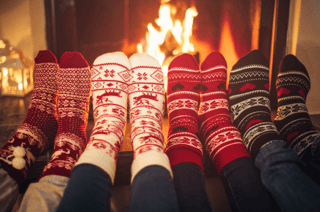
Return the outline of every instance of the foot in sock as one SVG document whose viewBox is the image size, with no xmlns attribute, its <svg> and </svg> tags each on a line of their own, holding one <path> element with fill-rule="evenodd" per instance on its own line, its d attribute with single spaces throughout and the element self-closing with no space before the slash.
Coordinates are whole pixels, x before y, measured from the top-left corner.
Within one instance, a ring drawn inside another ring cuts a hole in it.
<svg viewBox="0 0 320 212">
<path fill-rule="evenodd" d="M 88 120 L 88 116 L 90 95 L 90 71 L 88 63 L 79 52 L 67 52 L 62 55 L 60 60 L 58 73 L 56 77 L 59 95 L 58 98 L 58 130 L 54 144 L 54 152 L 49 163 L 45 167 L 43 173 L 40 178 L 50 175 L 56 175 L 70 177 L 71 171 L 85 147 L 87 139 L 86 136 L 86 129 Z"/>
<path fill-rule="evenodd" d="M 233 161 L 239 158 L 246 157 L 251 157 L 242 142 L 241 135 L 237 128 L 231 124 L 231 119 L 229 111 L 228 102 L 226 91 L 227 65 L 223 55 L 216 51 L 214 51 L 208 55 L 201 65 L 201 80 L 202 88 L 200 92 L 199 124 L 202 138 L 204 139 L 207 150 L 218 171 L 219 175 L 224 166 Z"/>
<path fill-rule="evenodd" d="M 164 152 L 163 141 L 164 141 L 162 129 L 162 120 L 165 107 L 163 74 L 157 60 L 148 54 L 137 54 L 130 57 L 131 68 L 130 75 L 129 99 L 130 107 L 131 136 L 131 140 L 134 152 L 134 159 L 131 170 L 132 172 L 132 181 L 139 171 L 148 166 L 156 165 L 164 167 L 171 173 L 170 163 L 167 156 Z"/>
<path fill-rule="evenodd" d="M 116 163 L 116 159 L 121 145 L 123 141 L 127 110 L 128 86 L 130 75 L 130 63 L 126 55 L 120 52 L 116 52 L 112 53 L 107 53 L 100 56 L 95 59 L 91 73 L 93 110 L 94 120 L 95 124 L 85 151 L 84 152 L 77 163 L 77 165 L 84 164 L 92 164 L 99 167 L 107 173 L 113 182 L 115 177 Z"/>
<path fill-rule="evenodd" d="M 25 181 L 27 173 L 33 163 L 39 154 L 46 150 L 53 145 L 57 130 L 58 127 L 56 111 L 57 95 L 56 74 L 58 69 L 56 57 L 49 50 L 39 51 L 39 52 L 35 60 L 34 72 L 33 76 L 34 80 L 34 87 L 29 108 L 25 120 L 19 127 L 15 135 L 4 145 L 0 151 L 0 161 L 1 165 L 18 184 L 20 186 L 23 181 Z"/>
<path fill-rule="evenodd" d="M 278 106 L 277 115 L 274 121 L 275 125 L 276 125 L 281 137 L 287 144 L 290 148 L 294 148 L 300 157 L 306 149 L 314 143 L 319 141 L 319 134 L 314 126 L 313 126 L 308 113 L 306 105 L 306 98 L 310 88 L 310 78 L 304 65 L 293 55 L 288 55 L 282 60 L 276 84 L 277 88 Z"/>
<path fill-rule="evenodd" d="M 271 121 L 269 94 L 269 70 L 268 65 L 269 63 L 263 54 L 259 50 L 254 50 L 239 60 L 233 67 L 230 74 L 229 93 L 230 110 L 235 124 L 241 133 L 245 145 L 251 155 L 255 158 L 261 147 L 270 141 L 280 139 L 277 129 Z"/>
<path fill-rule="evenodd" d="M 171 166 L 187 162 L 195 163 L 197 165 L 203 170 L 202 160 L 203 156 L 202 144 L 197 136 L 198 132 L 198 110 L 199 92 L 201 88 L 200 81 L 200 72 L 198 63 L 192 55 L 188 54 L 183 54 L 176 57 L 170 64 L 168 72 L 168 112 L 169 124 L 168 143 L 165 151 L 169 158 Z"/>
</svg>

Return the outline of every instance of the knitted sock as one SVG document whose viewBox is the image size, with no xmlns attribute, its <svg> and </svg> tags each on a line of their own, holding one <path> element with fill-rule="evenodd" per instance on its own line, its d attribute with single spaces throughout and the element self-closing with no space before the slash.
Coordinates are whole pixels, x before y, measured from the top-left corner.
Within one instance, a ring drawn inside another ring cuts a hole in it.
<svg viewBox="0 0 320 212">
<path fill-rule="evenodd" d="M 201 80 L 202 88 L 200 92 L 201 100 L 200 98 L 199 121 L 201 134 L 205 142 L 206 148 L 217 169 L 219 175 L 224 166 L 239 158 L 246 157 L 250 157 L 250 155 L 246 149 L 242 142 L 241 135 L 237 128 L 231 124 L 231 119 L 228 106 L 228 101 L 226 91 L 227 65 L 223 55 L 216 51 L 214 51 L 208 55 L 201 65 Z"/>
<path fill-rule="evenodd" d="M 259 150 L 263 145 L 272 140 L 276 140 L 280 139 L 278 132 L 271 120 L 269 94 L 268 90 L 269 88 L 269 73 L 268 62 L 263 53 L 257 50 L 254 50 L 239 60 L 233 67 L 230 75 L 229 92 L 230 111 L 232 115 L 235 124 L 241 133 L 245 145 L 251 155 L 255 158 L 259 151 Z"/>
<path fill-rule="evenodd" d="M 114 182 L 116 167 L 116 159 L 122 143 L 123 141 L 127 110 L 128 84 L 130 77 L 129 68 L 130 70 L 130 62 L 125 54 L 118 52 L 100 55 L 94 62 L 91 73 L 92 85 L 92 90 L 93 112 L 95 124 L 85 151 L 81 156 L 77 164 L 92 164 L 102 169 L 110 176 L 112 183 Z"/>
<path fill-rule="evenodd" d="M 200 76 L 199 65 L 193 56 L 189 54 L 182 54 L 174 59 L 169 66 L 168 77 L 168 108 L 169 126 L 168 143 L 165 151 L 169 158 L 171 166 L 187 162 L 195 163 L 197 165 L 203 170 L 202 160 L 203 154 L 202 144 L 196 134 L 198 133 L 198 107 L 200 84 Z"/>
<path fill-rule="evenodd" d="M 34 73 L 33 75 L 34 81 L 34 87 L 29 108 L 25 120 L 19 127 L 15 135 L 4 145 L 0 151 L 0 161 L 1 165 L 18 184 L 20 186 L 23 181 L 25 181 L 28 170 L 34 162 L 37 156 L 53 145 L 54 139 L 58 128 L 56 111 L 57 95 L 57 87 L 55 79 L 56 73 L 58 69 L 56 57 L 49 50 L 40 51 L 35 59 Z"/>
<path fill-rule="evenodd" d="M 305 104 L 307 95 L 310 89 L 310 79 L 307 71 L 304 65 L 293 55 L 287 55 L 282 61 L 281 63 L 277 80 L 277 86 L 278 106 L 277 115 L 274 122 L 283 140 L 287 142 L 287 146 L 296 150 L 299 156 L 311 145 L 317 140 L 319 140 L 319 134 L 316 130 L 311 121 Z"/>
<path fill-rule="evenodd" d="M 86 130 L 88 117 L 90 94 L 90 70 L 87 62 L 79 52 L 65 52 L 60 59 L 59 69 L 57 73 L 57 84 L 59 93 L 58 100 L 58 130 L 54 144 L 54 152 L 49 163 L 45 167 L 42 174 L 39 179 L 48 175 L 56 175 L 69 177 L 76 161 L 77 161 L 85 146 L 87 138 L 86 137 Z"/>
<path fill-rule="evenodd" d="M 154 58 L 147 54 L 137 54 L 130 57 L 131 69 L 131 73 L 129 92 L 130 111 L 131 133 L 131 140 L 134 152 L 134 159 L 131 170 L 132 174 L 131 182 L 140 170 L 148 166 L 155 165 L 161 166 L 167 169 L 172 174 L 168 158 L 164 151 L 163 143 L 162 120 L 165 107 L 163 74 L 158 61 Z"/>
</svg>

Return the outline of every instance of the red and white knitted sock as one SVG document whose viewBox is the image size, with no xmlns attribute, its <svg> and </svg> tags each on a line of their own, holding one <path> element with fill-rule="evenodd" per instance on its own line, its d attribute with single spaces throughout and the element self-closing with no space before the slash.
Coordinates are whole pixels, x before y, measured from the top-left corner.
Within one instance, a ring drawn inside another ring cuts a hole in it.
<svg viewBox="0 0 320 212">
<path fill-rule="evenodd" d="M 130 75 L 131 74 L 129 92 L 130 111 L 131 133 L 131 140 L 134 152 L 134 159 L 131 170 L 132 174 L 131 182 L 140 170 L 148 166 L 155 165 L 161 166 L 167 169 L 172 174 L 168 158 L 164 152 L 163 141 L 164 141 L 162 129 L 162 121 L 165 103 L 164 94 L 164 87 L 163 74 L 157 60 L 148 54 L 137 54 L 130 57 L 131 68 Z"/>
<path fill-rule="evenodd" d="M 130 75 L 130 63 L 126 55 L 120 52 L 102 54 L 94 61 L 91 73 L 93 101 L 93 111 L 95 124 L 90 138 L 85 151 L 84 151 L 76 165 L 87 163 L 97 166 L 104 170 L 110 177 L 113 183 L 115 176 L 117 155 L 123 141 L 126 120 L 127 108 L 128 86 Z"/>
<path fill-rule="evenodd" d="M 45 166 L 43 173 L 39 179 L 48 175 L 56 175 L 70 177 L 70 175 L 75 163 L 78 159 L 85 147 L 87 138 L 86 137 L 86 129 L 88 120 L 88 116 L 90 95 L 90 71 L 88 63 L 79 52 L 66 52 L 61 57 L 56 79 L 59 93 L 58 100 L 58 130 L 54 144 L 54 152 L 49 163 Z"/>
<path fill-rule="evenodd" d="M 193 56 L 189 54 L 183 54 L 176 57 L 170 64 L 168 74 L 168 106 L 169 126 L 168 143 L 165 151 L 169 158 L 171 166 L 187 162 L 195 163 L 197 165 L 203 170 L 202 160 L 203 158 L 203 147 L 197 135 L 198 131 L 198 110 L 199 92 L 201 87 L 200 84 L 201 80 L 200 75 L 199 65 Z"/>
<path fill-rule="evenodd" d="M 202 136 L 205 140 L 206 148 L 217 169 L 219 176 L 224 166 L 239 158 L 246 157 L 251 157 L 242 141 L 241 134 L 235 126 L 231 124 L 231 117 L 229 112 L 228 101 L 226 91 L 227 65 L 223 55 L 216 51 L 214 51 L 208 55 L 201 65 L 201 80 L 202 88 L 200 92 L 200 96 L 199 123 Z"/>
<path fill-rule="evenodd" d="M 58 128 L 56 111 L 57 95 L 57 87 L 55 79 L 56 73 L 58 69 L 56 57 L 49 50 L 40 51 L 35 59 L 34 73 L 33 75 L 34 83 L 34 87 L 29 108 L 25 120 L 19 127 L 15 135 L 4 145 L 0 151 L 0 161 L 1 165 L 18 184 L 20 186 L 23 181 L 25 181 L 28 170 L 35 160 L 38 155 L 53 145 L 54 139 Z"/>
</svg>

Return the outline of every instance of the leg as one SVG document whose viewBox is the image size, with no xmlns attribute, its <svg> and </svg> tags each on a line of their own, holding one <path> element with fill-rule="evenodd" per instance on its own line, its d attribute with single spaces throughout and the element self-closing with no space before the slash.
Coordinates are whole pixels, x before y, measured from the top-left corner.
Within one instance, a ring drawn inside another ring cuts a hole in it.
<svg viewBox="0 0 320 212">
<path fill-rule="evenodd" d="M 305 192 L 310 189 L 310 195 L 314 194 L 313 189 L 319 189 L 317 185 L 309 178 L 305 174 L 297 165 L 298 159 L 297 155 L 291 149 L 284 149 L 284 143 L 281 139 L 274 124 L 271 122 L 270 105 L 268 95 L 269 75 L 268 62 L 264 55 L 256 50 L 241 58 L 234 66 L 230 75 L 230 82 L 231 94 L 229 98 L 231 111 L 234 121 L 242 135 L 244 142 L 250 153 L 254 156 L 256 165 L 261 171 L 261 179 L 263 184 L 275 199 L 282 211 L 295 211 L 301 209 L 298 205 L 306 206 L 308 204 L 312 206 L 319 203 L 319 197 L 310 198 L 309 200 L 304 198 Z M 305 207 L 301 211 L 309 211 Z"/>
<path fill-rule="evenodd" d="M 158 185 L 160 178 L 151 179 L 144 177 L 162 173 L 168 175 L 172 178 L 172 173 L 169 161 L 167 156 L 164 152 L 163 142 L 162 123 L 164 108 L 164 90 L 163 75 L 159 63 L 152 57 L 147 54 L 137 54 L 130 57 L 131 69 L 130 73 L 131 75 L 129 92 L 131 131 L 131 140 L 134 152 L 134 158 L 131 170 L 132 174 L 132 187 L 135 187 L 134 183 L 145 184 L 154 183 Z M 140 199 L 140 208 L 149 207 L 154 206 L 153 210 L 161 210 L 161 208 L 156 208 L 156 204 L 154 205 L 146 201 L 152 196 L 154 200 L 161 199 L 164 206 L 170 206 L 165 210 L 174 211 L 179 211 L 176 198 L 171 191 L 174 191 L 172 180 L 165 180 L 165 187 L 169 189 L 163 194 L 161 194 L 162 188 L 156 185 L 156 190 L 152 191 L 146 190 L 140 190 L 132 194 L 132 199 L 135 200 L 134 195 L 141 193 L 147 199 Z M 136 207 L 135 201 L 131 201 L 130 206 L 130 210 L 134 210 Z M 156 173 L 151 173 L 149 166 L 156 166 Z M 158 170 L 162 170 L 160 173 Z M 149 188 L 155 188 L 153 186 Z"/>
<path fill-rule="evenodd" d="M 80 53 L 76 52 L 65 52 L 60 59 L 60 67 L 57 73 L 57 83 L 59 92 L 58 101 L 58 130 L 54 146 L 54 152 L 49 163 L 45 167 L 38 183 L 31 184 L 23 198 L 20 211 L 36 211 L 44 209 L 48 211 L 54 211 L 58 205 L 63 195 L 64 190 L 69 180 L 70 175 L 75 163 L 84 149 L 87 140 L 85 130 L 87 126 L 89 105 L 90 87 L 90 71 L 87 63 Z"/>
<path fill-rule="evenodd" d="M 167 169 L 160 166 L 155 165 L 153 166 L 149 166 L 141 170 L 135 177 L 132 183 L 132 187 L 129 212 L 130 211 L 177 211 L 176 193 L 175 192 L 171 176 Z"/>
<path fill-rule="evenodd" d="M 275 125 L 276 125 L 281 137 L 286 143 L 288 147 L 295 150 L 300 158 L 305 164 L 304 170 L 314 181 L 320 184 L 320 136 L 311 122 L 306 105 L 306 98 L 310 88 L 310 79 L 307 71 L 304 65 L 293 55 L 287 55 L 282 61 L 281 63 L 277 80 L 277 86 L 278 106 L 277 115 L 274 121 Z"/>
<path fill-rule="evenodd" d="M 200 94 L 201 97 L 200 102 L 199 119 L 201 134 L 204 139 L 206 147 L 225 187 L 226 192 L 228 195 L 231 208 L 235 211 L 274 211 L 277 209 L 271 197 L 263 186 L 258 173 L 248 152 L 242 141 L 241 135 L 237 128 L 231 124 L 231 119 L 228 107 L 228 101 L 226 91 L 226 84 L 227 70 L 225 58 L 218 52 L 211 52 L 201 65 L 202 88 Z"/>
<path fill-rule="evenodd" d="M 1 164 L 0 166 L 0 192 L 1 190 L 0 199 L 0 212 L 11 211 L 17 199 L 19 192 L 19 188 L 17 183 L 8 173 L 8 172 L 1 168 Z"/>
<path fill-rule="evenodd" d="M 319 201 L 320 197 L 319 195 L 320 187 L 305 174 L 296 164 L 299 159 L 297 153 L 291 149 L 285 148 L 285 143 L 281 140 L 274 140 L 261 149 L 256 159 L 255 164 L 261 171 L 261 178 L 263 183 L 274 197 L 282 211 L 318 211 L 320 205 Z"/>
<path fill-rule="evenodd" d="M 71 175 L 70 180 L 65 190 L 64 195 L 56 211 L 58 212 L 63 211 L 76 211 L 78 212 L 93 211 L 97 212 L 102 211 L 110 211 L 110 200 L 111 196 L 112 182 L 110 176 L 102 169 L 98 167 L 91 164 L 80 164 L 74 168 Z"/>
<path fill-rule="evenodd" d="M 166 154 L 168 155 L 172 169 L 174 178 L 173 182 L 177 193 L 177 197 L 179 205 L 181 211 L 212 211 L 206 191 L 203 176 L 203 167 L 202 163 L 203 155 L 202 145 L 198 137 L 198 105 L 200 85 L 201 80 L 199 66 L 194 57 L 189 54 L 184 54 L 175 58 L 170 64 L 168 74 L 168 110 L 169 126 L 168 143 L 166 147 Z"/>
</svg>

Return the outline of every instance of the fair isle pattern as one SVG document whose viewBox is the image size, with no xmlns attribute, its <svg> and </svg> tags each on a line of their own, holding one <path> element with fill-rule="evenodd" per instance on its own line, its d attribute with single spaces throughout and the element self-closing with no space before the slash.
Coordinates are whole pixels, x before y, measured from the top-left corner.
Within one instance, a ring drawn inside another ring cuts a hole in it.
<svg viewBox="0 0 320 212">
<path fill-rule="evenodd" d="M 133 149 L 135 153 L 135 157 L 140 154 L 159 148 L 163 148 L 163 136 L 158 136 L 163 133 L 160 131 L 162 124 L 162 119 L 164 111 L 164 93 L 158 91 L 154 89 L 155 85 L 163 87 L 163 75 L 161 70 L 159 67 L 145 66 L 139 66 L 131 68 L 131 74 L 130 87 L 140 87 L 144 89 L 144 91 L 135 90 L 131 89 L 129 94 L 130 104 L 131 137 L 131 141 L 133 145 Z M 148 121 L 145 125 L 141 126 L 138 122 L 143 120 Z M 157 76 L 156 80 L 152 75 L 153 76 Z M 159 89 L 159 91 L 163 91 L 163 89 Z M 151 123 L 151 120 L 156 121 Z"/>
<path fill-rule="evenodd" d="M 139 171 L 148 166 L 157 165 L 164 167 L 171 173 L 171 171 L 168 159 L 164 152 L 163 142 L 164 140 L 162 132 L 162 120 L 164 112 L 165 103 L 164 94 L 164 89 L 163 74 L 159 64 L 156 59 L 147 54 L 138 54 L 131 56 L 129 60 L 131 64 L 130 75 L 129 97 L 130 109 L 131 135 L 130 135 L 134 153 L 134 157 L 131 169 L 132 176 L 131 183 Z M 145 125 L 140 125 L 142 121 Z"/>
<path fill-rule="evenodd" d="M 290 148 L 292 148 L 296 151 L 298 155 L 301 155 L 305 149 L 306 149 L 314 143 L 316 143 L 320 142 L 320 136 L 318 132 L 314 132 L 313 134 L 309 135 L 308 135 L 304 137 L 295 145 L 291 145 Z M 294 144 L 294 142 L 291 143 Z"/>
<path fill-rule="evenodd" d="M 257 106 L 264 106 L 268 108 L 270 111 L 270 101 L 268 98 L 259 96 L 258 97 L 254 97 L 240 102 L 236 104 L 231 106 L 231 113 L 234 120 L 238 118 L 241 113 L 250 108 Z"/>
<path fill-rule="evenodd" d="M 308 92 L 310 89 L 310 81 L 302 79 L 301 77 L 296 77 L 291 76 L 287 77 L 282 77 L 277 79 L 276 83 L 277 87 L 279 84 L 286 85 L 290 85 L 291 83 L 291 85 L 295 84 L 301 86 L 301 88 L 305 88 Z"/>
<path fill-rule="evenodd" d="M 254 65 L 249 65 L 245 66 L 235 69 L 232 70 L 232 73 L 240 72 L 240 71 L 252 69 L 257 69 L 255 68 L 259 69 L 263 69 L 268 71 L 269 73 L 269 68 L 266 66 L 258 64 L 252 64 Z"/>
<path fill-rule="evenodd" d="M 255 140 L 258 136 L 259 137 L 263 136 L 264 133 L 267 133 L 271 131 L 277 132 L 277 128 L 275 127 L 273 123 L 267 122 L 261 122 L 263 123 L 256 124 L 249 128 L 243 136 L 243 141 L 246 146 L 249 147 L 252 142 L 254 142 L 254 138 Z"/>
<path fill-rule="evenodd" d="M 280 137 L 274 125 L 271 120 L 271 112 L 269 96 L 269 62 L 262 52 L 258 50 L 254 50 L 238 60 L 238 61 L 233 67 L 230 74 L 229 93 L 229 97 L 230 111 L 234 121 L 233 122 L 239 130 L 242 136 L 244 144 L 254 159 L 259 152 L 259 149 L 271 140 L 279 140 Z"/>
<path fill-rule="evenodd" d="M 20 186 L 26 177 L 29 169 L 38 156 L 44 151 L 50 148 L 53 144 L 58 127 L 56 110 L 57 102 L 57 93 L 56 74 L 58 69 L 55 56 L 49 51 L 40 51 L 35 59 L 36 63 L 34 66 L 33 76 L 34 88 L 26 117 L 23 123 L 18 128 L 14 136 L 4 145 L 0 151 L 0 157 L 5 159 L 14 153 L 12 147 L 22 147 L 26 150 L 26 154 L 23 159 L 26 161 L 26 165 L 23 169 L 19 170 L 8 164 L 2 164 L 6 162 L 1 160 L 1 165 L 18 184 Z"/>
<path fill-rule="evenodd" d="M 230 80 L 234 81 L 235 80 L 250 78 L 255 77 L 260 77 L 265 78 L 263 77 L 267 77 L 270 75 L 267 72 L 263 71 L 255 71 L 251 72 L 246 72 L 238 74 L 233 74 L 235 75 L 230 76 Z"/>
<path fill-rule="evenodd" d="M 85 147 L 85 141 L 81 138 L 72 133 L 63 133 L 58 135 L 55 141 L 55 145 L 54 146 L 55 150 L 51 157 L 51 162 L 46 165 L 44 169 L 44 172 L 54 172 L 54 170 L 50 170 L 50 169 L 57 168 L 64 168 L 70 171 L 71 173 L 71 171 L 79 157 L 82 153 L 82 151 Z M 73 157 L 69 155 L 71 155 L 71 151 L 75 151 L 75 155 Z"/>
<path fill-rule="evenodd" d="M 212 138 L 208 141 L 212 141 L 210 142 L 206 142 L 206 147 L 208 152 L 210 152 L 210 157 L 211 155 L 212 160 L 214 160 L 216 155 L 225 147 L 229 146 L 230 145 L 236 145 L 237 143 L 242 144 L 242 140 L 240 132 L 236 129 L 234 129 L 232 130 L 231 128 L 227 130 L 229 131 L 223 131 L 218 134 L 217 134 Z"/>
<path fill-rule="evenodd" d="M 91 72 L 91 86 L 93 106 L 94 126 L 85 151 L 77 164 L 88 163 L 96 165 L 105 171 L 110 177 L 113 183 L 115 176 L 116 162 L 117 156 L 120 150 L 124 135 L 124 130 L 126 122 L 127 109 L 128 87 L 130 76 L 130 66 L 128 58 L 123 54 L 119 52 L 104 54 L 95 59 Z"/>
<path fill-rule="evenodd" d="M 199 142 L 199 138 L 193 134 L 189 133 L 176 133 L 178 134 L 174 134 L 174 138 L 168 138 L 168 144 L 166 148 L 166 151 L 170 151 L 172 147 L 173 148 L 181 146 L 180 145 L 192 147 L 190 148 L 195 149 L 202 153 L 203 153 L 202 146 L 203 145 Z"/>
<path fill-rule="evenodd" d="M 226 88 L 227 72 L 226 62 L 223 56 L 218 52 L 211 52 L 200 66 L 201 70 L 202 88 L 200 92 L 200 106 L 198 114 L 199 116 L 199 127 L 201 136 L 204 140 L 205 147 L 217 169 L 218 175 L 219 175 L 224 167 L 231 162 L 243 157 L 250 157 L 250 156 L 242 142 L 241 135 L 237 128 L 231 124 L 231 118 L 229 110 L 229 105 Z"/>
<path fill-rule="evenodd" d="M 228 100 L 226 99 L 212 99 L 214 100 L 204 101 L 206 102 L 201 102 L 200 108 L 199 115 L 201 115 L 208 112 L 219 109 L 223 108 L 224 109 L 228 110 L 229 106 L 228 104 Z"/>
<path fill-rule="evenodd" d="M 170 64 L 168 72 L 168 85 L 167 94 L 169 127 L 168 138 L 168 142 L 165 151 L 169 158 L 171 166 L 174 166 L 183 163 L 192 163 L 197 165 L 201 169 L 203 169 L 202 163 L 203 153 L 203 147 L 197 135 L 198 131 L 198 115 L 197 115 L 199 103 L 199 92 L 201 88 L 201 83 L 199 65 L 195 58 L 189 54 L 183 54 L 176 57 Z M 192 78 L 188 79 L 184 76 L 193 74 Z"/>
<path fill-rule="evenodd" d="M 59 92 L 58 101 L 58 132 L 55 141 L 54 152 L 50 161 L 39 178 L 49 175 L 58 175 L 68 177 L 70 177 L 71 171 L 85 147 L 87 139 L 86 134 L 86 129 L 88 120 L 90 89 L 90 69 L 86 65 L 88 64 L 79 52 L 65 52 L 60 59 L 60 68 L 57 73 L 57 84 Z M 62 61 L 64 65 L 75 64 L 82 64 L 82 67 L 75 67 L 73 68 L 61 66 Z"/>
<path fill-rule="evenodd" d="M 293 74 L 294 75 L 299 75 L 305 77 L 310 83 L 310 79 L 309 76 L 308 76 L 304 73 L 298 70 L 289 70 L 291 71 L 282 72 L 278 74 L 278 77 L 283 77 L 281 76 L 289 75 L 289 76 Z"/>
<path fill-rule="evenodd" d="M 168 103 L 169 113 L 169 114 L 176 110 L 187 109 L 192 110 L 196 112 L 198 111 L 198 102 L 194 100 L 188 99 L 178 99 L 173 101 L 172 101 Z"/>
<path fill-rule="evenodd" d="M 36 108 L 40 110 L 49 114 L 53 114 L 56 118 L 56 109 L 57 93 L 56 76 L 57 68 L 57 64 L 55 63 L 41 63 L 39 64 L 35 64 L 34 69 L 35 69 L 33 77 L 34 77 L 34 90 L 31 99 L 30 103 L 29 108 Z"/>
<path fill-rule="evenodd" d="M 303 113 L 308 113 L 306 105 L 303 103 L 297 103 L 295 104 L 289 104 L 282 106 L 278 107 L 277 112 L 277 117 L 276 115 L 275 120 L 282 120 L 289 116 L 294 115 L 292 114 Z"/>
</svg>

